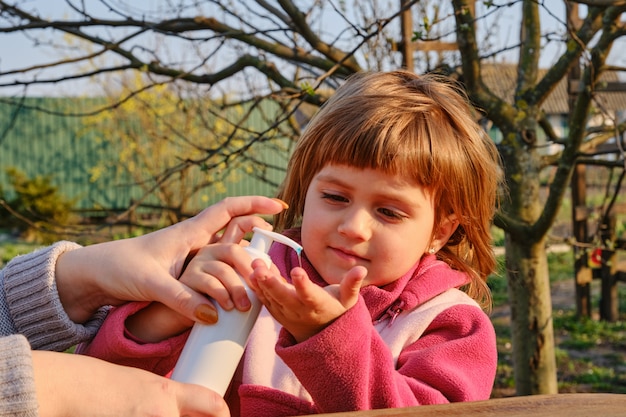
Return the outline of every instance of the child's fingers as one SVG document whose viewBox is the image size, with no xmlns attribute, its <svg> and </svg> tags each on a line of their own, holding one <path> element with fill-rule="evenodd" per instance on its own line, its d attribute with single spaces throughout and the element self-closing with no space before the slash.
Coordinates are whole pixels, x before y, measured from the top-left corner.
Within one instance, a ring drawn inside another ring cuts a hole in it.
<svg viewBox="0 0 626 417">
<path fill-rule="evenodd" d="M 322 288 L 313 283 L 309 278 L 305 271 L 301 268 L 296 267 L 292 270 L 291 275 L 292 281 L 300 300 L 304 303 L 308 305 L 313 304 L 320 292 L 325 292 Z"/>
<path fill-rule="evenodd" d="M 231 266 L 218 261 L 212 261 L 212 262 L 194 267 L 194 265 L 186 270 L 182 277 L 185 284 L 199 292 L 205 294 L 221 305 L 224 309 L 229 310 L 233 309 L 238 299 L 239 301 L 238 307 L 242 307 L 242 303 L 240 299 L 247 296 L 241 281 L 237 273 L 233 270 Z M 244 307 L 247 301 L 243 301 Z"/>
<path fill-rule="evenodd" d="M 268 268 L 265 262 L 261 259 L 253 259 L 251 265 L 253 271 L 252 276 L 254 276 L 256 281 L 262 280 L 260 281 L 266 280 L 273 277 L 277 279 L 281 282 L 288 282 L 281 275 L 277 267 L 273 264 Z M 256 282 L 252 284 L 256 286 Z"/>
<path fill-rule="evenodd" d="M 362 284 L 368 272 L 366 268 L 362 266 L 356 266 L 349 271 L 341 282 L 339 291 L 340 297 L 339 301 L 347 310 L 356 304 Z"/>
<path fill-rule="evenodd" d="M 197 291 L 205 294 L 212 298 L 226 310 L 230 310 L 235 307 L 240 310 L 247 311 L 251 306 L 241 277 L 249 275 L 252 271 L 249 254 L 241 247 L 235 244 L 213 244 L 200 250 L 188 265 L 180 279 L 181 282 Z"/>
<path fill-rule="evenodd" d="M 290 284 L 279 275 L 277 275 L 270 273 L 258 282 L 260 288 L 266 298 L 282 304 L 294 299 L 294 286 Z"/>
<path fill-rule="evenodd" d="M 253 260 L 251 265 L 253 270 L 252 274 L 248 278 L 248 284 L 251 289 L 255 292 L 260 301 L 264 304 L 266 300 L 263 289 L 260 284 L 260 282 L 265 280 L 270 272 L 266 265 L 264 261 L 260 259 Z"/>
<path fill-rule="evenodd" d="M 268 268 L 261 260 L 255 260 L 252 264 L 254 271 L 250 280 L 250 285 L 264 305 L 270 309 L 283 308 L 287 309 L 296 307 L 292 303 L 298 302 L 294 287 L 283 278 L 275 266 Z"/>
</svg>

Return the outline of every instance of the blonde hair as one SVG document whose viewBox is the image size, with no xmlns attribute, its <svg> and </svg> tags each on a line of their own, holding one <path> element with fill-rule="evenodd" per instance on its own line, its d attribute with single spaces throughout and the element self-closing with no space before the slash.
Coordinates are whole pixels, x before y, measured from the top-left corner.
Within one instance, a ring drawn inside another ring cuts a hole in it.
<svg viewBox="0 0 626 417">
<path fill-rule="evenodd" d="M 491 243 L 490 226 L 496 207 L 498 190 L 502 175 L 499 156 L 495 145 L 474 120 L 468 100 L 462 91 L 448 80 L 434 75 L 419 76 L 406 71 L 386 72 L 359 73 L 350 77 L 322 107 L 310 122 L 301 137 L 288 164 L 286 177 L 277 196 L 290 204 L 290 209 L 276 216 L 275 229 L 280 230 L 297 226 L 301 220 L 307 190 L 314 176 L 327 164 L 345 165 L 359 168 L 381 170 L 386 173 L 410 179 L 431 193 L 435 209 L 435 229 L 449 215 L 454 214 L 459 222 L 459 227 L 436 256 L 455 269 L 466 272 L 472 280 L 464 290 L 488 310 L 492 302 L 486 278 L 495 268 L 496 262 Z"/>
</svg>

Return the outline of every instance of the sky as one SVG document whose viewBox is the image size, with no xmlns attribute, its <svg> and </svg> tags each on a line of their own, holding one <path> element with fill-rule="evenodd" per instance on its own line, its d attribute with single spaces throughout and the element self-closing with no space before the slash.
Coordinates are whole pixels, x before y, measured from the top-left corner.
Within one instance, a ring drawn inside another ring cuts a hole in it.
<svg viewBox="0 0 626 417">
<path fill-rule="evenodd" d="M 40 62 L 53 59 L 51 55 L 45 56 L 43 48 L 34 48 L 32 40 L 26 38 L 20 34 L 0 34 L 0 69 L 4 71 L 26 65 L 34 65 Z M 515 27 L 519 24 L 519 14 L 512 8 L 490 26 L 497 29 L 498 41 L 504 43 L 512 43 L 517 36 Z M 62 17 L 68 15 L 68 8 L 64 1 L 58 0 L 27 0 L 28 6 L 37 9 L 41 15 L 48 17 Z M 626 67 L 626 56 L 623 52 L 626 40 L 620 42 L 620 45 L 616 45 L 610 59 L 613 64 Z M 55 91 L 55 95 L 65 95 L 77 90 L 77 87 L 59 86 L 52 86 L 42 89 L 46 91 Z M 551 65 L 557 52 L 555 49 L 543 51 L 542 56 L 541 66 L 545 67 Z M 556 16 L 542 15 L 543 21 L 552 24 L 558 19 L 563 19 L 564 6 L 556 12 Z M 147 10 L 151 7 L 157 8 L 160 1 L 167 0 L 148 0 L 141 3 L 143 9 Z M 133 3 L 121 0 L 109 0 L 114 4 L 130 3 L 132 8 Z M 510 60 L 516 61 L 516 54 L 510 54 Z M 90 4 L 101 4 L 94 1 Z M 6 94 L 6 89 L 3 90 L 2 94 Z M 332 22 L 328 25 L 332 27 Z"/>
</svg>

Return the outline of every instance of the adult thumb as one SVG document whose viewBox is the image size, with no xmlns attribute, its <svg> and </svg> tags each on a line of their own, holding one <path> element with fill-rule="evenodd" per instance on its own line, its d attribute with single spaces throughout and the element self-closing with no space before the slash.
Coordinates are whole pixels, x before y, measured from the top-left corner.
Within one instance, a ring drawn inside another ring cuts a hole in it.
<svg viewBox="0 0 626 417">
<path fill-rule="evenodd" d="M 226 403 L 220 395 L 209 389 L 199 385 L 179 383 L 177 393 L 180 415 L 182 417 L 230 417 L 230 412 Z"/>
</svg>

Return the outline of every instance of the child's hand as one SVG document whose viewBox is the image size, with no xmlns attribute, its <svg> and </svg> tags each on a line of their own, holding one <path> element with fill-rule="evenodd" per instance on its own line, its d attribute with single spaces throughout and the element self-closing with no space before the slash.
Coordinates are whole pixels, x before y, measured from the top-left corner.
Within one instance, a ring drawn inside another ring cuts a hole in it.
<svg viewBox="0 0 626 417">
<path fill-rule="evenodd" d="M 253 270 L 251 266 L 252 258 L 242 244 L 248 243 L 245 241 L 241 244 L 231 243 L 210 245 L 203 248 L 196 254 L 180 277 L 180 281 L 196 291 L 207 295 L 227 311 L 236 308 L 241 311 L 246 311 L 250 309 L 251 305 L 241 276 L 250 276 Z"/>
<path fill-rule="evenodd" d="M 291 272 L 293 285 L 288 283 L 277 273 L 268 269 L 263 261 L 256 260 L 251 264 L 254 270 L 250 280 L 251 287 L 272 315 L 297 341 L 301 342 L 318 333 L 349 309 L 356 304 L 362 282 L 368 272 L 363 266 L 357 266 L 351 269 L 339 284 L 329 285 L 323 288 L 311 282 L 303 268 L 296 267 Z"/>
</svg>

